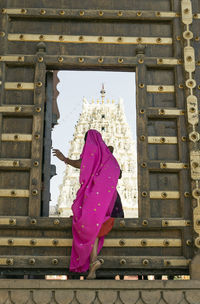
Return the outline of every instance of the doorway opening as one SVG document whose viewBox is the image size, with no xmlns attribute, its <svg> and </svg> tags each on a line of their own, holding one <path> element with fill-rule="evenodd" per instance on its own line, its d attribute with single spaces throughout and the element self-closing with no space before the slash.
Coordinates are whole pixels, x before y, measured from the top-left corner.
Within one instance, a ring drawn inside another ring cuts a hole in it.
<svg viewBox="0 0 200 304">
<path fill-rule="evenodd" d="M 119 179 L 117 189 L 120 195 L 124 212 L 126 218 L 133 218 L 138 217 L 137 168 L 136 123 L 136 97 L 135 72 L 112 72 L 90 71 L 59 71 L 57 75 L 59 82 L 56 87 L 59 93 L 57 100 L 60 116 L 58 123 L 54 128 L 52 132 L 52 147 L 58 149 L 67 157 L 74 159 L 79 159 L 84 143 L 84 136 L 88 129 L 95 129 L 100 132 L 107 146 L 114 146 L 114 154 L 122 171 L 122 178 Z M 72 167 L 52 156 L 51 163 L 56 165 L 57 175 L 51 179 L 51 190 L 50 215 L 55 217 L 55 214 L 65 217 L 72 215 L 71 206 L 78 190 L 80 186 L 79 181 L 79 170 Z"/>
</svg>

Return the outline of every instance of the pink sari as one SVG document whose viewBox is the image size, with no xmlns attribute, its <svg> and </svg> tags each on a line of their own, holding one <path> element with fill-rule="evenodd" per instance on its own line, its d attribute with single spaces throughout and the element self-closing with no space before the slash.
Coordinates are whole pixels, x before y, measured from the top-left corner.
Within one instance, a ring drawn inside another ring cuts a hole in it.
<svg viewBox="0 0 200 304">
<path fill-rule="evenodd" d="M 118 163 L 107 147 L 98 131 L 94 130 L 89 130 L 87 136 L 86 143 L 85 143 L 81 157 L 82 159 L 80 171 L 80 182 L 81 186 L 77 193 L 76 198 L 73 203 L 72 207 L 73 215 L 73 222 L 72 226 L 73 240 L 70 265 L 70 271 L 77 272 L 84 272 L 89 269 L 90 255 L 95 241 L 103 223 L 109 219 L 117 196 L 116 188 L 120 171 Z M 104 241 L 104 237 L 99 237 L 98 254 L 101 249 Z"/>
</svg>

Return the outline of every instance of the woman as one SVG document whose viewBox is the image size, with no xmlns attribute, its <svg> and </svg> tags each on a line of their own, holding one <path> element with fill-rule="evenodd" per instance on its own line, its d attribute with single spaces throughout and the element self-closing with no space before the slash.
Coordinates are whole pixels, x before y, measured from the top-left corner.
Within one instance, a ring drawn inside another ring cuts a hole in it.
<svg viewBox="0 0 200 304">
<path fill-rule="evenodd" d="M 89 130 L 86 135 L 86 138 L 82 153 L 79 160 L 71 160 L 67 158 L 58 150 L 54 149 L 53 154 L 66 163 L 80 169 L 80 182 L 81 186 L 77 193 L 72 206 L 73 216 L 72 230 L 73 236 L 73 240 L 70 265 L 70 271 L 77 272 L 86 272 L 89 268 L 89 273 L 86 279 L 94 279 L 96 276 L 96 270 L 101 266 L 101 262 L 96 258 L 103 245 L 104 237 L 113 226 L 113 221 L 110 217 L 117 197 L 116 187 L 120 173 L 120 169 L 116 160 L 104 142 L 99 132 L 95 130 Z"/>
</svg>

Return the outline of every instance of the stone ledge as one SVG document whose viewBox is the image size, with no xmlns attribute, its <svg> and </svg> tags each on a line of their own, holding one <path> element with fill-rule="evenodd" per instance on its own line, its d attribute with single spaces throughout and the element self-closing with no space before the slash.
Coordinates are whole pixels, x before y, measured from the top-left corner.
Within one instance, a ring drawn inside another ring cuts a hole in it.
<svg viewBox="0 0 200 304">
<path fill-rule="evenodd" d="M 195 280 L 187 281 L 116 281 L 112 280 L 100 281 L 97 280 L 93 281 L 67 280 L 68 281 L 46 280 L 22 280 L 2 279 L 0 282 L 0 304 L 26 304 L 24 303 L 33 304 L 79 304 L 110 304 L 134 304 L 138 303 L 145 304 L 159 304 L 163 303 L 168 304 L 177 304 L 181 303 L 200 304 L 200 281 Z"/>
</svg>

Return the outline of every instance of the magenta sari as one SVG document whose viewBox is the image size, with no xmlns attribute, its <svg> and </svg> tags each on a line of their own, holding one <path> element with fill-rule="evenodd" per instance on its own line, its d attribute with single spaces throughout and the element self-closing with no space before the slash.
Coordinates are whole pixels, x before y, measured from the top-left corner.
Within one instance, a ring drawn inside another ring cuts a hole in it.
<svg viewBox="0 0 200 304">
<path fill-rule="evenodd" d="M 117 196 L 116 188 L 120 171 L 118 163 L 104 142 L 99 132 L 95 130 L 89 130 L 88 132 L 86 141 L 81 156 L 82 159 L 80 171 L 80 182 L 81 186 L 77 193 L 76 198 L 73 203 L 72 207 L 73 215 L 73 222 L 72 226 L 73 240 L 70 265 L 70 271 L 77 272 L 84 272 L 89 269 L 90 255 L 95 241 L 103 223 L 109 219 Z M 98 254 L 101 249 L 104 241 L 104 237 L 99 237 Z"/>
</svg>

